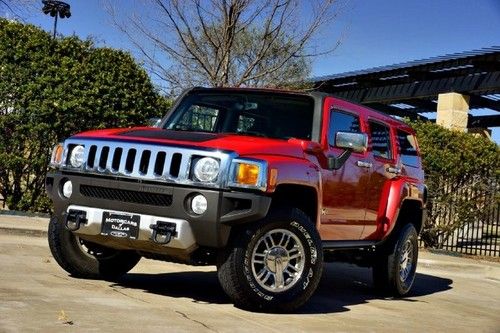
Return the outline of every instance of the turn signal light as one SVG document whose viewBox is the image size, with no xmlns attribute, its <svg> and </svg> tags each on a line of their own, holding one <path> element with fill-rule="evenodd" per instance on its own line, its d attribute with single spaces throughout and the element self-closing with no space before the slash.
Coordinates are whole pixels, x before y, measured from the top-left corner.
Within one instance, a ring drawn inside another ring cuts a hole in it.
<svg viewBox="0 0 500 333">
<path fill-rule="evenodd" d="M 259 166 L 254 164 L 240 163 L 238 167 L 236 181 L 241 184 L 248 185 L 257 185 L 258 180 L 260 171 L 260 167 Z"/>
<path fill-rule="evenodd" d="M 62 144 L 57 144 L 54 148 L 52 153 L 51 160 L 51 165 L 53 166 L 57 166 L 61 164 L 62 162 L 64 147 Z"/>
</svg>

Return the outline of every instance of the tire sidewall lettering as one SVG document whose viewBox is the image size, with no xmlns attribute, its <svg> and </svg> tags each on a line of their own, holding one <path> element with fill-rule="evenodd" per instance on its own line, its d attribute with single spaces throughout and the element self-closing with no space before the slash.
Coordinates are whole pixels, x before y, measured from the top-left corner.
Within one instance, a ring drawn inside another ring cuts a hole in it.
<svg viewBox="0 0 500 333">
<path fill-rule="evenodd" d="M 266 294 L 255 284 L 252 274 L 250 271 L 250 252 L 248 248 L 245 252 L 244 265 L 244 275 L 246 279 L 251 290 L 258 296 L 262 298 L 267 301 L 272 301 L 274 297 L 274 296 Z"/>
<path fill-rule="evenodd" d="M 297 222 L 293 220 L 290 224 L 291 227 L 296 229 L 304 236 L 306 241 L 309 248 L 310 256 L 310 263 L 311 265 L 315 265 L 317 260 L 317 249 L 312 238 L 307 230 L 301 225 Z"/>
</svg>

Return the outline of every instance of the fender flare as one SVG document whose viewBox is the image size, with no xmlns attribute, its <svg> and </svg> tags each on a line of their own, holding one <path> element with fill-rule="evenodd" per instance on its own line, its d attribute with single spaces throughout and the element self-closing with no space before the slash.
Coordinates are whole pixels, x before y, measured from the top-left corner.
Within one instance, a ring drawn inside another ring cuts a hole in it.
<svg viewBox="0 0 500 333">
<path fill-rule="evenodd" d="M 383 196 L 381 202 L 385 203 L 385 205 L 381 205 L 377 221 L 377 228 L 375 233 L 378 239 L 385 239 L 390 235 L 396 226 L 401 208 L 405 202 L 410 201 L 416 202 L 421 209 L 424 209 L 424 193 L 422 189 L 414 183 L 403 178 L 386 182 L 383 189 Z"/>
</svg>

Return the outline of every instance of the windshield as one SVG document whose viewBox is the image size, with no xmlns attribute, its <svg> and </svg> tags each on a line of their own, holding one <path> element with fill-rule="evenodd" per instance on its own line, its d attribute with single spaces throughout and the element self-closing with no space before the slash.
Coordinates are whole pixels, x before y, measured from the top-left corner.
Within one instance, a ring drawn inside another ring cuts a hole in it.
<svg viewBox="0 0 500 333">
<path fill-rule="evenodd" d="M 312 131 L 314 103 L 312 98 L 307 96 L 252 92 L 222 92 L 202 92 L 186 96 L 169 118 L 164 126 L 165 129 L 184 131 L 194 131 L 214 133 L 226 133 L 284 139 L 294 138 L 310 140 Z"/>
</svg>

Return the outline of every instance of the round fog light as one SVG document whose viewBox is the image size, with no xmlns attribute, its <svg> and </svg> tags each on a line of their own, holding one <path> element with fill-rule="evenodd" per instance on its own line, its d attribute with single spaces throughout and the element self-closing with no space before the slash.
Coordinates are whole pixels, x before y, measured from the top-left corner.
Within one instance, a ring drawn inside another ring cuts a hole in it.
<svg viewBox="0 0 500 333">
<path fill-rule="evenodd" d="M 200 215 L 204 213 L 207 209 L 208 205 L 207 200 L 203 195 L 199 194 L 195 196 L 194 196 L 191 201 L 191 208 L 194 213 Z"/>
<path fill-rule="evenodd" d="M 64 197 L 69 198 L 72 194 L 72 182 L 69 180 L 63 184 L 62 192 Z"/>
</svg>

